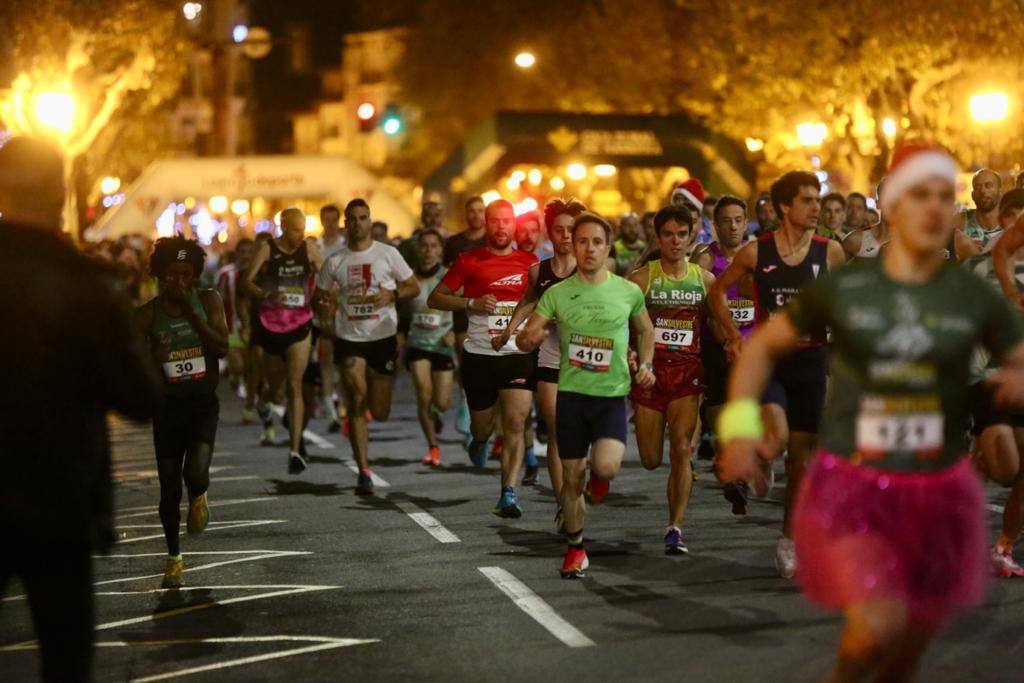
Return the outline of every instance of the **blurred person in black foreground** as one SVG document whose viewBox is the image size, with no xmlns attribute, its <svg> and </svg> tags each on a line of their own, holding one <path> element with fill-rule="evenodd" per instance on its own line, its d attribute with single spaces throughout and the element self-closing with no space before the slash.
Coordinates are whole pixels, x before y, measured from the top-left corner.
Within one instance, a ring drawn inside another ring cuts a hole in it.
<svg viewBox="0 0 1024 683">
<path fill-rule="evenodd" d="M 0 559 L 0 593 L 14 576 L 19 577 L 27 594 L 41 652 L 44 681 L 85 681 L 91 678 L 93 631 L 91 552 L 108 552 L 114 541 L 113 502 L 106 414 L 111 408 L 135 420 L 152 417 L 160 401 L 159 384 L 132 329 L 129 301 L 118 285 L 118 273 L 78 253 L 61 235 L 61 212 L 65 193 L 61 157 L 49 146 L 28 138 L 13 138 L 0 149 L 0 290 L 5 294 L 0 309 L 5 323 L 0 368 L 5 383 L 0 412 L 0 512 L 6 535 Z"/>
</svg>

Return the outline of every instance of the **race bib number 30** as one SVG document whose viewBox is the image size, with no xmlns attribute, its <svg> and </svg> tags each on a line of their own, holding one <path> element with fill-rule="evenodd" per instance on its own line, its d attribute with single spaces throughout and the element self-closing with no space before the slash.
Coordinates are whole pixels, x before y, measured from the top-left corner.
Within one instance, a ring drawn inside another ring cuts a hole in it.
<svg viewBox="0 0 1024 683">
<path fill-rule="evenodd" d="M 488 330 L 491 335 L 495 335 L 499 334 L 507 328 L 511 320 L 512 315 L 518 302 L 512 301 L 497 302 L 493 312 L 489 313 L 487 318 Z"/>
<path fill-rule="evenodd" d="M 162 364 L 164 374 L 168 381 L 173 383 L 198 380 L 204 377 L 206 373 L 206 367 L 205 358 L 200 353 L 199 355 L 170 360 Z"/>
<path fill-rule="evenodd" d="M 659 349 L 673 351 L 684 350 L 692 345 L 694 338 L 694 333 L 691 321 L 685 320 L 663 319 L 659 318 L 655 322 L 655 346 Z"/>
<path fill-rule="evenodd" d="M 919 458 L 933 457 L 941 451 L 944 441 L 944 415 L 936 397 L 886 397 L 870 396 L 863 399 L 856 427 L 856 438 L 858 450 L 869 458 L 873 455 L 878 458 L 889 452 L 913 452 Z"/>
<path fill-rule="evenodd" d="M 609 371 L 613 353 L 614 344 L 612 339 L 582 335 L 574 333 L 570 337 L 568 349 L 568 360 L 570 365 L 592 372 L 605 372 Z"/>
</svg>

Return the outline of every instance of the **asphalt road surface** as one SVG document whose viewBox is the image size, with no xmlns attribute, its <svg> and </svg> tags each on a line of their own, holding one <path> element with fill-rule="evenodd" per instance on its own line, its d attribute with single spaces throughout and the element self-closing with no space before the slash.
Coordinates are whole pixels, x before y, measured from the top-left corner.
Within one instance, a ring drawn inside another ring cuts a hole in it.
<svg viewBox="0 0 1024 683">
<path fill-rule="evenodd" d="M 558 574 L 565 546 L 552 527 L 554 505 L 543 466 L 540 486 L 521 490 L 522 520 L 502 520 L 491 514 L 500 489 L 496 461 L 480 472 L 470 467 L 449 411 L 442 439 L 443 467 L 432 471 L 418 464 L 425 453 L 407 375 L 401 375 L 390 422 L 371 425 L 371 463 L 379 482 L 375 497 L 357 497 L 350 448 L 319 419 L 311 423 L 310 468 L 300 477 L 286 474 L 286 447 L 259 447 L 259 427 L 240 425 L 240 401 L 222 393 L 222 416 L 210 488 L 211 524 L 200 537 L 183 537 L 187 586 L 178 592 L 159 589 L 166 550 L 156 510 L 158 487 L 149 428 L 114 422 L 120 543 L 111 556 L 96 558 L 96 680 L 293 681 L 497 681 L 545 679 L 604 681 L 818 681 L 830 669 L 840 624 L 837 617 L 806 604 L 794 582 L 778 578 L 772 563 L 781 520 L 780 484 L 769 501 L 755 502 L 747 518 L 733 518 L 707 463 L 702 463 L 684 528 L 690 556 L 663 555 L 665 469 L 649 473 L 640 466 L 632 436 L 623 469 L 603 506 L 591 509 L 585 536 L 592 567 L 583 581 L 562 581 Z M 1020 681 L 1019 654 L 1024 638 L 1024 579 L 993 582 L 984 606 L 959 618 L 928 652 L 921 680 Z M 29 682 L 38 676 L 31 623 L 19 583 L 9 585 L 0 613 L 0 679 Z M 988 487 L 993 531 L 1005 492 Z"/>
</svg>

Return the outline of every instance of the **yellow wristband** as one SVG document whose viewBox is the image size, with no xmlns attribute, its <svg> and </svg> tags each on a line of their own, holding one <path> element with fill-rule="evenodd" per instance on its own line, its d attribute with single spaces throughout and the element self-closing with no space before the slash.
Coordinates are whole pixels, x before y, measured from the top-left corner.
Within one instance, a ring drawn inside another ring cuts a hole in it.
<svg viewBox="0 0 1024 683">
<path fill-rule="evenodd" d="M 763 438 L 764 432 L 759 402 L 751 398 L 729 401 L 720 413 L 717 424 L 717 434 L 719 442 L 724 445 L 737 438 L 758 439 Z"/>
</svg>

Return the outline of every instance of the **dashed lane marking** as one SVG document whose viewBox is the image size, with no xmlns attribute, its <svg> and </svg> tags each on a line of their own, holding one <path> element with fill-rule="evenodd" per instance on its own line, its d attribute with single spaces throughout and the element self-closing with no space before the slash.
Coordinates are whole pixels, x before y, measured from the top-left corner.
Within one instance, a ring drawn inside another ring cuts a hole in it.
<svg viewBox="0 0 1024 683">
<path fill-rule="evenodd" d="M 288 522 L 285 520 L 243 520 L 233 521 L 214 522 L 210 522 L 206 529 L 207 532 L 214 531 L 246 527 L 268 525 Z M 122 538 L 118 540 L 119 544 L 135 543 L 144 541 L 164 538 L 164 533 L 160 533 L 133 538 Z M 143 526 L 148 526 L 160 528 L 160 525 L 135 525 L 136 527 Z M 125 528 L 133 528 L 128 526 L 121 526 L 118 530 Z"/>
<path fill-rule="evenodd" d="M 513 601 L 513 603 L 567 646 L 575 648 L 595 646 L 594 642 L 575 627 L 555 612 L 550 605 L 508 571 L 500 567 L 478 567 L 479 571 L 483 574 L 500 590 Z"/>
<path fill-rule="evenodd" d="M 438 541 L 442 543 L 457 543 L 461 542 L 459 537 L 441 524 L 437 519 L 411 502 L 404 500 L 396 500 L 394 504 L 415 522 Z"/>
<path fill-rule="evenodd" d="M 328 440 L 312 431 L 307 429 L 303 435 L 318 448 L 326 450 L 333 450 L 338 447 Z M 358 474 L 359 470 L 358 466 L 352 458 L 346 455 L 341 455 L 340 459 L 345 466 L 349 468 L 352 472 Z M 371 477 L 375 486 L 382 488 L 387 488 L 391 485 L 385 480 L 376 474 L 371 472 Z"/>
<path fill-rule="evenodd" d="M 208 507 L 219 507 L 261 502 L 269 502 L 279 500 L 274 496 L 261 496 L 261 497 L 241 499 L 216 500 L 208 503 Z M 125 508 L 125 510 L 141 510 L 127 514 L 118 515 L 115 519 L 124 519 L 142 517 L 153 514 L 158 512 L 158 506 L 148 506 L 137 508 Z"/>
</svg>

